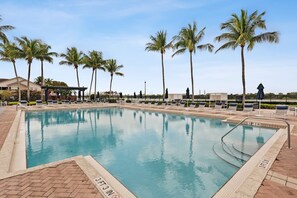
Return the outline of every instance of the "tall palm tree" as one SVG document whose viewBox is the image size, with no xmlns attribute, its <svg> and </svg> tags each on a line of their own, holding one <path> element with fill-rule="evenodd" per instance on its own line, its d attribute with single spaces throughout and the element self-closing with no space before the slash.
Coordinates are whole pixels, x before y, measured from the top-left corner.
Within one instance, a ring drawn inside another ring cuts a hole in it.
<svg viewBox="0 0 297 198">
<path fill-rule="evenodd" d="M 6 42 L 2 44 L 1 42 L 0 47 L 0 60 L 5 61 L 11 62 L 13 65 L 15 75 L 17 80 L 18 90 L 18 100 L 21 100 L 21 93 L 19 80 L 16 67 L 16 59 L 20 57 L 19 51 L 17 50 L 16 45 L 15 43 L 10 43 L 10 42 L 8 39 Z"/>
<path fill-rule="evenodd" d="M 88 55 L 85 54 L 84 57 L 84 64 L 83 68 L 91 68 L 92 70 L 92 74 L 90 86 L 89 91 L 89 95 L 91 95 L 91 92 L 94 75 L 95 73 L 95 82 L 94 96 L 96 95 L 96 91 L 97 77 L 97 72 L 98 68 L 100 70 L 106 71 L 105 70 L 104 66 L 105 62 L 103 59 L 103 57 L 102 52 L 96 51 L 92 50 L 94 51 L 90 51 Z"/>
<path fill-rule="evenodd" d="M 29 39 L 26 37 L 23 37 L 19 38 L 15 38 L 19 45 L 18 51 L 19 49 L 20 53 L 20 57 L 25 59 L 27 61 L 28 65 L 28 70 L 27 89 L 27 100 L 30 101 L 30 83 L 31 65 L 33 61 L 33 59 L 38 57 L 41 53 L 41 51 L 39 45 L 42 41 L 37 39 Z"/>
<path fill-rule="evenodd" d="M 109 72 L 111 77 L 110 81 L 110 85 L 109 98 L 111 95 L 111 91 L 112 85 L 113 75 L 124 76 L 124 74 L 118 71 L 125 66 L 121 65 L 117 65 L 116 61 L 115 59 L 111 59 L 107 61 L 105 67 L 106 71 Z"/>
<path fill-rule="evenodd" d="M 57 57 L 58 55 L 58 53 L 54 52 L 50 52 L 51 46 L 44 43 L 39 43 L 40 50 L 40 54 L 37 57 L 38 61 L 39 59 L 41 63 L 41 86 L 44 86 L 44 71 L 43 62 L 46 61 L 50 63 L 53 63 L 53 58 L 52 58 L 53 56 Z M 41 91 L 41 98 L 43 97 L 43 93 Z"/>
<path fill-rule="evenodd" d="M 253 12 L 250 16 L 246 10 L 241 10 L 241 15 L 239 16 L 236 14 L 232 14 L 232 17 L 226 22 L 221 24 L 221 30 L 226 30 L 227 32 L 220 35 L 215 38 L 218 42 L 222 41 L 226 42 L 215 52 L 217 52 L 223 49 L 232 48 L 234 51 L 239 45 L 241 49 L 242 75 L 243 97 L 243 103 L 244 105 L 246 92 L 245 73 L 244 49 L 246 46 L 248 50 L 252 50 L 255 44 L 265 42 L 274 43 L 278 43 L 279 39 L 279 35 L 278 32 L 267 32 L 256 35 L 256 29 L 266 29 L 265 20 L 261 18 L 265 15 L 265 11 L 258 15 L 258 11 Z"/>
<path fill-rule="evenodd" d="M 167 42 L 167 32 L 165 31 L 158 31 L 156 34 L 156 36 L 150 36 L 151 42 L 147 43 L 146 42 L 146 46 L 145 50 L 150 51 L 160 52 L 161 54 L 162 71 L 163 89 L 163 101 L 165 98 L 165 82 L 164 65 L 164 57 L 163 57 L 166 50 L 172 47 L 172 41 L 168 43 Z"/>
<path fill-rule="evenodd" d="M 175 51 L 172 57 L 178 54 L 183 54 L 187 50 L 189 51 L 190 55 L 190 64 L 191 74 L 192 94 L 192 102 L 194 99 L 194 84 L 193 69 L 192 56 L 193 52 L 195 55 L 196 51 L 196 47 L 199 50 L 207 50 L 211 53 L 214 47 L 209 43 L 201 45 L 198 45 L 203 38 L 205 34 L 204 32 L 206 28 L 205 27 L 201 30 L 198 33 L 197 25 L 195 21 L 194 20 L 193 25 L 189 24 L 188 23 L 188 27 L 185 27 L 181 29 L 178 35 L 173 38 L 176 42 L 174 46 Z"/>
<path fill-rule="evenodd" d="M 73 65 L 76 71 L 76 75 L 77 79 L 78 87 L 80 87 L 78 71 L 78 66 L 82 64 L 83 64 L 83 53 L 82 51 L 78 51 L 76 47 L 70 47 L 72 48 L 67 48 L 67 52 L 66 54 L 62 53 L 60 56 L 65 58 L 65 60 L 59 62 L 60 65 L 69 65 L 69 66 Z"/>
<path fill-rule="evenodd" d="M 8 41 L 8 40 L 4 32 L 8 30 L 10 30 L 14 29 L 14 27 L 10 25 L 3 25 L 1 26 L 0 27 L 0 38 L 3 42 L 4 43 Z M 0 23 L 2 20 L 2 18 L 0 14 Z"/>
</svg>

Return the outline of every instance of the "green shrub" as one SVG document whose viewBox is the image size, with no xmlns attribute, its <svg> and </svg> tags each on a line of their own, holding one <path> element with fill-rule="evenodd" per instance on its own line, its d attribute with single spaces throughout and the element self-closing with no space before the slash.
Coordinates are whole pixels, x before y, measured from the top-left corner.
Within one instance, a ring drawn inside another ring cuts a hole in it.
<svg viewBox="0 0 297 198">
<path fill-rule="evenodd" d="M 111 103 L 117 103 L 117 100 L 115 99 L 108 99 L 108 102 Z"/>
<path fill-rule="evenodd" d="M 8 105 L 18 105 L 20 103 L 18 102 L 8 102 Z"/>
<path fill-rule="evenodd" d="M 131 103 L 131 100 L 126 100 L 126 103 Z"/>
</svg>

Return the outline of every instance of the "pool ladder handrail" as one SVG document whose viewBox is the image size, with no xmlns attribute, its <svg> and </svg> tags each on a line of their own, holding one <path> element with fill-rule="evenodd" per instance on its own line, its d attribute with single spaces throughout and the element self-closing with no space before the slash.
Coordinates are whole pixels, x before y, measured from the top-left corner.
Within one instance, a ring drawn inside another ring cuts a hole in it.
<svg viewBox="0 0 297 198">
<path fill-rule="evenodd" d="M 225 141 L 224 143 L 224 138 L 236 128 L 247 120 L 250 119 L 254 119 L 275 120 L 282 121 L 287 124 L 287 132 L 288 144 L 288 148 L 291 149 L 291 145 L 290 130 L 290 125 L 285 119 L 279 118 L 272 118 L 264 117 L 254 116 L 250 116 L 245 118 L 241 121 L 235 126 L 225 134 L 221 137 L 221 143 L 225 144 L 226 145 Z"/>
</svg>

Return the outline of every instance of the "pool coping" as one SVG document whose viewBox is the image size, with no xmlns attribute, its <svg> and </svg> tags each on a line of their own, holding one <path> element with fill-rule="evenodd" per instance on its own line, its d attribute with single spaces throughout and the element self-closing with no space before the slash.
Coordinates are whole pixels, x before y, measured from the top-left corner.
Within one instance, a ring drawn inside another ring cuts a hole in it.
<svg viewBox="0 0 297 198">
<path fill-rule="evenodd" d="M 26 160 L 26 152 L 17 152 L 13 150 L 18 146 L 14 147 L 14 143 L 18 142 L 25 141 L 25 135 L 18 137 L 18 134 L 22 132 L 22 127 L 25 132 L 25 127 L 20 124 L 22 117 L 21 115 L 24 114 L 23 110 L 26 111 L 59 110 L 83 109 L 92 108 L 110 108 L 115 107 L 131 109 L 140 110 L 145 110 L 157 112 L 162 112 L 172 114 L 180 114 L 192 116 L 199 116 L 212 118 L 225 119 L 229 122 L 233 123 L 232 119 L 227 120 L 231 115 L 217 114 L 213 111 L 207 112 L 208 111 L 196 112 L 173 109 L 154 108 L 148 107 L 137 106 L 129 105 L 110 104 L 105 106 L 97 105 L 92 105 L 78 106 L 74 105 L 61 108 L 31 108 L 19 110 L 17 114 L 3 146 L 0 152 L 0 160 L 5 159 L 4 163 L 5 169 L 8 172 L 12 170 L 18 172 L 24 167 L 21 167 L 18 169 L 11 168 L 10 165 L 14 158 L 18 159 L 16 152 L 17 153 L 24 153 L 22 158 Z M 228 184 L 232 179 L 237 177 L 242 178 L 239 173 L 239 171 L 213 196 L 218 197 L 219 193 L 227 194 L 231 196 L 249 195 L 251 190 L 250 183 L 255 184 L 253 178 L 256 176 L 253 176 L 255 170 L 254 169 L 249 176 L 253 175 L 250 179 L 248 176 L 246 179 L 247 181 L 238 182 L 233 182 L 236 186 Z M 277 148 L 273 148 L 275 157 L 271 163 L 269 164 L 269 168 L 265 171 L 260 174 L 265 174 L 263 178 L 261 177 L 260 179 L 256 177 L 257 183 L 257 187 L 253 187 L 253 191 L 255 194 L 263 181 L 269 169 L 280 150 L 282 146 L 286 139 L 285 135 L 281 136 L 279 135 L 277 140 L 273 141 L 270 146 L 273 147 L 276 142 L 283 136 L 283 140 L 278 144 Z M 260 150 L 264 150 L 266 148 L 266 152 L 270 152 L 268 147 L 264 147 L 272 139 L 276 138 L 270 138 L 270 140 L 250 159 L 240 170 L 251 165 L 248 165 L 249 163 L 254 162 L 253 158 Z M 125 189 L 129 192 L 134 196 L 130 191 L 126 188 L 115 178 L 111 174 L 106 171 L 111 177 L 111 181 L 115 180 L 119 182 L 120 185 L 116 184 L 115 187 Z M 100 172 L 101 170 L 100 166 L 104 169 L 98 162 L 94 160 L 95 162 L 91 162 L 94 169 L 94 164 L 98 164 L 97 171 Z M 2 162 L 0 168 L 0 178 L 7 174 L 2 172 Z M 7 155 L 3 159 L 3 150 L 9 151 Z M 269 125 L 276 128 L 283 127 L 274 123 L 274 125 Z M 284 129 L 280 129 L 273 137 L 280 131 L 284 131 Z M 7 149 L 2 149 L 7 147 L 5 144 L 8 144 L 9 148 Z M 19 146 L 20 151 L 25 147 Z M 26 172 L 26 161 L 24 166 Z M 239 115 L 233 115 L 234 116 L 239 117 Z M 256 169 L 258 167 L 252 166 Z M 112 187 L 115 184 L 111 184 Z M 64 159 L 66 160 L 70 158 Z M 237 185 L 240 184 L 241 186 Z"/>
</svg>

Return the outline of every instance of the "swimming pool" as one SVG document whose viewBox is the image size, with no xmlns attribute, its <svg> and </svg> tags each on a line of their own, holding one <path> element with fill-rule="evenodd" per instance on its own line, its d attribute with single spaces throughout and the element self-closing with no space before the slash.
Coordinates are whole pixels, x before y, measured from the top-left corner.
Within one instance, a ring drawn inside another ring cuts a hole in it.
<svg viewBox="0 0 297 198">
<path fill-rule="evenodd" d="M 31 167 L 79 155 L 91 155 L 130 190 L 139 197 L 211 197 L 239 168 L 226 162 L 213 152 L 214 146 L 220 144 L 220 138 L 234 126 L 217 119 L 212 119 L 187 116 L 118 108 L 100 108 L 96 109 L 26 112 L 26 124 L 27 166 Z M 227 136 L 226 141 L 233 147 L 246 153 L 260 147 L 275 133 L 276 129 L 261 128 L 249 126 L 241 126 Z"/>
</svg>

